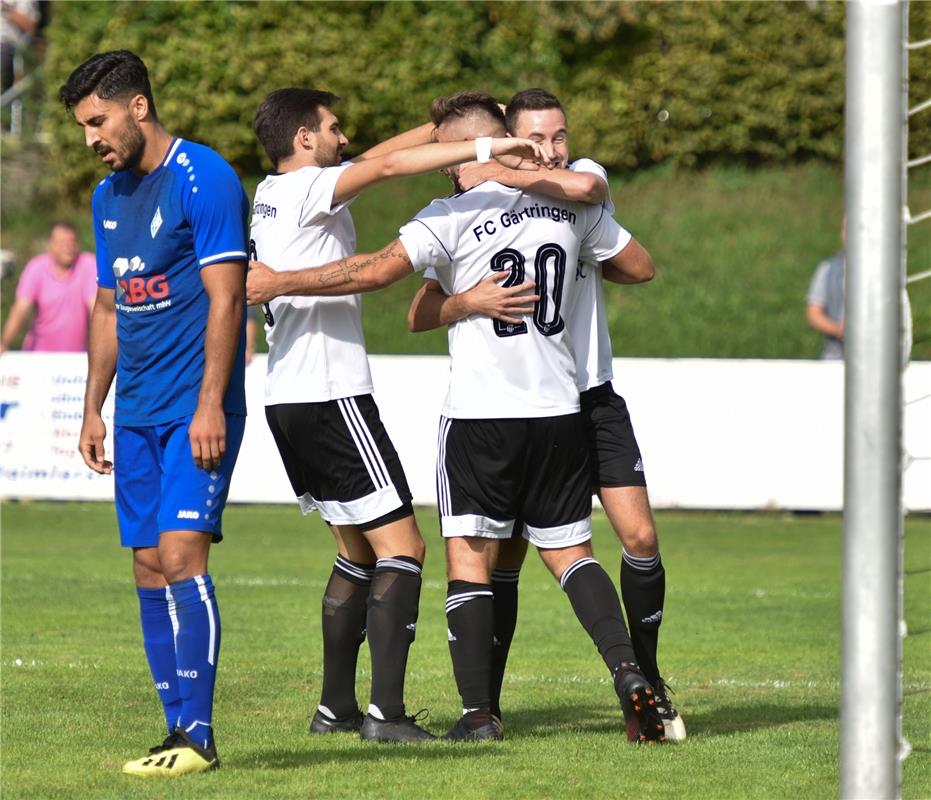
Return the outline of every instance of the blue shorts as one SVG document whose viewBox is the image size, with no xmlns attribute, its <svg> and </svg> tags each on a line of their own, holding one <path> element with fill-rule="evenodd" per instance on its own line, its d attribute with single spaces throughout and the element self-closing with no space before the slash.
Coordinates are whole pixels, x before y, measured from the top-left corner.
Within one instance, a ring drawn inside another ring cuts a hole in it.
<svg viewBox="0 0 931 800">
<path fill-rule="evenodd" d="M 244 433 L 245 416 L 227 414 L 226 452 L 218 469 L 209 472 L 195 466 L 188 433 L 191 415 L 164 424 L 142 427 L 114 426 L 114 447 L 115 502 L 122 546 L 127 547 L 154 547 L 158 545 L 160 532 L 172 530 L 194 530 L 212 534 L 214 542 L 222 540 L 221 522 L 232 475 Z"/>
</svg>

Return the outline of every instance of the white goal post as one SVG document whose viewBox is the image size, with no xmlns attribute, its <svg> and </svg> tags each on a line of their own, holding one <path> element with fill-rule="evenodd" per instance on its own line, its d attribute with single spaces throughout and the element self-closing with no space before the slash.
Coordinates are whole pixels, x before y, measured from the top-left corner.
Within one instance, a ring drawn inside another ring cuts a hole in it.
<svg viewBox="0 0 931 800">
<path fill-rule="evenodd" d="M 840 793 L 845 800 L 882 800 L 901 796 L 901 616 L 903 563 L 902 442 L 903 411 L 902 380 L 903 293 L 905 288 L 905 229 L 907 137 L 907 0 L 854 0 L 847 5 L 845 149 L 845 205 L 847 217 L 847 276 L 845 308 L 845 393 L 844 522 Z"/>
</svg>

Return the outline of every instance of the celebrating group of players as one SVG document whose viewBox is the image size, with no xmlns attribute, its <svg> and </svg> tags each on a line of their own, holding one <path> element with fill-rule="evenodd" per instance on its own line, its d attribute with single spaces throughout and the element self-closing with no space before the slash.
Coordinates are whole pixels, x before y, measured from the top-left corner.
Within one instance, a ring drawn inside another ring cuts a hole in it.
<svg viewBox="0 0 931 800">
<path fill-rule="evenodd" d="M 639 451 L 624 400 L 612 390 L 611 353 L 601 280 L 635 284 L 653 278 L 650 256 L 614 219 L 605 170 L 587 158 L 569 164 L 566 117 L 557 98 L 539 88 L 521 91 L 502 109 L 490 95 L 470 91 L 433 101 L 431 121 L 343 162 L 344 138 L 328 92 L 287 88 L 269 94 L 255 115 L 254 130 L 275 169 L 256 189 L 247 244 L 248 201 L 233 170 L 211 149 L 167 134 L 158 119 L 145 65 L 128 50 L 95 55 L 74 71 L 60 92 L 92 147 L 113 170 L 93 193 L 99 287 L 92 323 L 81 454 L 95 472 L 114 471 L 104 452 L 103 402 L 116 374 L 115 491 L 122 544 L 132 548 L 146 654 L 165 713 L 169 737 L 123 771 L 135 775 L 175 775 L 218 767 L 212 724 L 213 693 L 220 638 L 219 614 L 207 565 L 210 543 L 221 538 L 221 517 L 244 427 L 244 300 L 264 306 L 269 353 L 265 397 L 267 421 L 302 510 L 318 510 L 334 534 L 339 551 L 323 598 L 323 687 L 310 732 L 358 732 L 364 740 L 412 742 L 436 738 L 405 712 L 404 683 L 408 653 L 416 632 L 424 550 L 402 465 L 378 414 L 363 340 L 360 296 L 419 271 L 424 276 L 407 318 L 412 331 L 449 325 L 450 385 L 438 427 L 437 495 L 449 580 L 446 605 L 449 645 L 463 714 L 443 739 L 502 739 L 501 687 L 517 617 L 517 583 L 529 541 L 556 578 L 611 673 L 631 742 L 682 739 L 686 734 L 657 666 L 657 642 L 666 584 Z M 422 209 L 382 251 L 357 256 L 350 205 L 362 190 L 383 180 L 440 170 L 448 173 L 456 193 Z M 590 543 L 593 488 L 622 543 L 621 586 L 630 632 L 613 581 L 594 557 Z M 373 683 L 366 714 L 359 709 L 355 688 L 357 652 L 368 637 Z"/>
</svg>

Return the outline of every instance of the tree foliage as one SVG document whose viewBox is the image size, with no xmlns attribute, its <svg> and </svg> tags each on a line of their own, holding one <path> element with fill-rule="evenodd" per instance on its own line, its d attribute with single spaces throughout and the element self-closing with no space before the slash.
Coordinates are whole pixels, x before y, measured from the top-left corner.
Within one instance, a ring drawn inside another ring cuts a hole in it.
<svg viewBox="0 0 931 800">
<path fill-rule="evenodd" d="M 570 116 L 574 149 L 618 170 L 667 161 L 687 165 L 737 161 L 746 164 L 791 162 L 811 158 L 840 161 L 843 141 L 845 7 L 840 3 L 684 2 L 680 3 L 484 2 L 143 2 L 69 2 L 56 4 L 48 35 L 46 128 L 51 134 L 55 182 L 64 192 L 86 191 L 106 169 L 82 152 L 83 141 L 57 100 L 57 90 L 72 68 L 94 52 L 125 47 L 140 54 L 149 67 L 160 116 L 172 132 L 211 144 L 246 175 L 265 170 L 264 157 L 250 127 L 254 111 L 268 91 L 288 85 L 326 88 L 344 98 L 337 110 L 354 147 L 359 149 L 425 120 L 431 98 L 466 88 L 484 88 L 504 100 L 521 87 L 542 86 L 561 96 Z M 911 54 L 911 105 L 931 97 L 931 54 L 927 49 Z M 912 39 L 931 37 L 931 3 L 911 3 Z M 911 154 L 931 151 L 931 124 L 920 115 L 911 122 Z"/>
</svg>

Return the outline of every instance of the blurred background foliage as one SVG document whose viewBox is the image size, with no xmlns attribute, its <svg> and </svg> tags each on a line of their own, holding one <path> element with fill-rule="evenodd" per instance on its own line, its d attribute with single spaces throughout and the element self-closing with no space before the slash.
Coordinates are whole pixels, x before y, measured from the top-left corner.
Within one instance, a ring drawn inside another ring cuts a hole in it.
<svg viewBox="0 0 931 800">
<path fill-rule="evenodd" d="M 68 193 L 88 188 L 105 168 L 86 157 L 72 121 L 56 101 L 57 89 L 75 65 L 94 52 L 122 47 L 138 52 L 149 66 L 160 114 L 179 135 L 210 142 L 245 175 L 264 169 L 262 152 L 250 130 L 253 112 L 270 89 L 291 85 L 329 89 L 344 98 L 339 110 L 348 136 L 362 148 L 426 120 L 431 99 L 469 87 L 486 89 L 505 101 L 516 88 L 543 86 L 565 99 L 576 149 L 614 169 L 633 169 L 663 162 L 699 166 L 723 162 L 751 165 L 785 163 L 814 158 L 838 163 L 842 156 L 845 6 L 835 2 L 445 2 L 77 2 L 57 3 L 47 37 L 45 128 L 50 132 L 56 186 Z M 931 97 L 931 51 L 913 52 L 910 89 L 914 99 Z M 931 3 L 912 3 L 911 26 L 931 32 Z M 917 154 L 931 151 L 931 124 L 913 129 L 910 148 Z"/>
</svg>

